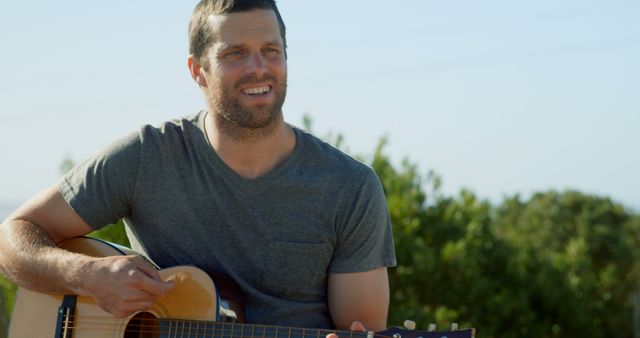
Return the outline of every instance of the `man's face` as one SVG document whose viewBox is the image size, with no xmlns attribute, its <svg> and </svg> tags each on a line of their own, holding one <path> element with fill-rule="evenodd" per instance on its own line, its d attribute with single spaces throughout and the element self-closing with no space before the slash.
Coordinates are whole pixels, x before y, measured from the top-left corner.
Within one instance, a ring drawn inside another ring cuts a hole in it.
<svg viewBox="0 0 640 338">
<path fill-rule="evenodd" d="M 275 13 L 270 10 L 257 10 L 212 16 L 208 19 L 216 37 L 206 56 L 210 67 L 206 72 L 208 82 L 206 90 L 210 106 L 226 120 L 236 127 L 257 129 L 265 127 L 282 117 L 282 107 L 286 94 L 286 64 L 284 47 Z"/>
</svg>

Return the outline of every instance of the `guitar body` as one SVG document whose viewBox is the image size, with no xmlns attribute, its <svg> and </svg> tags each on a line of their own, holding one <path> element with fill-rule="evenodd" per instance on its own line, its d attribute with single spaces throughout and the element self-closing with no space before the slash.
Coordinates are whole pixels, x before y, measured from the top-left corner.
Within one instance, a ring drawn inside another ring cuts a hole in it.
<svg viewBox="0 0 640 338">
<path fill-rule="evenodd" d="M 173 278 L 176 282 L 175 288 L 168 294 L 160 298 L 148 313 L 143 313 L 119 319 L 102 310 L 91 298 L 78 296 L 74 314 L 72 315 L 73 325 L 69 327 L 72 331 L 75 338 L 94 337 L 149 337 L 160 336 L 155 334 L 145 335 L 135 328 L 144 323 L 158 324 L 151 319 L 156 318 L 166 318 L 190 320 L 215 321 L 218 315 L 218 298 L 213 281 L 205 272 L 197 268 L 188 266 L 179 266 L 158 271 L 163 280 Z M 65 296 L 40 293 L 20 288 L 17 294 L 9 331 L 9 338 L 39 337 L 55 337 L 58 319 L 58 310 Z M 62 242 L 60 246 L 70 251 L 100 257 L 128 254 L 134 253 L 126 248 L 114 246 L 102 241 L 89 238 L 74 238 Z"/>
</svg>

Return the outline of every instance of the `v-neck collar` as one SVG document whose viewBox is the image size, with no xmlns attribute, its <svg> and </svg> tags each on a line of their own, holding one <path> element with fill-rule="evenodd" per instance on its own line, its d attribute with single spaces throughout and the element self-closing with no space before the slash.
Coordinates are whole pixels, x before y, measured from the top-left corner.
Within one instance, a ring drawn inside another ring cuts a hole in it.
<svg viewBox="0 0 640 338">
<path fill-rule="evenodd" d="M 291 154 L 283 161 L 271 170 L 264 174 L 252 179 L 244 177 L 238 174 L 222 160 L 211 144 L 207 136 L 205 126 L 205 122 L 208 112 L 204 110 L 199 113 L 197 125 L 202 130 L 202 142 L 197 142 L 202 151 L 208 154 L 206 157 L 220 175 L 228 181 L 232 182 L 236 186 L 249 193 L 262 191 L 297 164 L 301 159 L 302 155 L 301 146 L 302 139 L 300 135 L 301 131 L 296 127 L 289 125 L 294 132 L 296 140 L 294 148 Z"/>
</svg>

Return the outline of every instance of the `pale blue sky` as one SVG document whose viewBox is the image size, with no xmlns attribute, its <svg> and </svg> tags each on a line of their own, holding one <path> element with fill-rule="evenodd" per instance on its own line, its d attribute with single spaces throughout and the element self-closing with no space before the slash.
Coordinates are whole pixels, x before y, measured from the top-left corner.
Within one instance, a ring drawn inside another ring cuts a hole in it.
<svg viewBox="0 0 640 338">
<path fill-rule="evenodd" d="M 417 164 L 423 174 L 432 168 L 444 178 L 444 192 L 451 194 L 464 187 L 496 202 L 506 195 L 551 189 L 573 189 L 604 195 L 640 211 L 640 1 L 592 0 L 482 1 L 280 0 L 279 5 L 288 29 L 289 57 L 289 89 L 285 110 L 286 120 L 299 125 L 305 112 L 313 117 L 317 133 L 342 132 L 352 153 L 370 154 L 381 136 L 389 136 L 388 151 L 397 162 L 405 156 Z M 156 124 L 167 119 L 196 112 L 203 107 L 200 91 L 187 74 L 187 21 L 195 1 L 156 0 L 54 1 L 33 0 L 0 2 L 0 159 L 0 204 L 15 205 L 59 179 L 59 163 L 68 155 L 79 161 L 117 137 L 136 129 L 143 123 Z"/>
</svg>

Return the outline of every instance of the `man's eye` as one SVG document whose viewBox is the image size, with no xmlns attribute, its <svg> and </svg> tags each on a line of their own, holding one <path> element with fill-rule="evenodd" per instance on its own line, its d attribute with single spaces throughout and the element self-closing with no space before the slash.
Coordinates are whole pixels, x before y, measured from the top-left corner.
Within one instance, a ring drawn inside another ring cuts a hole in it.
<svg viewBox="0 0 640 338">
<path fill-rule="evenodd" d="M 237 59 L 241 58 L 244 54 L 244 52 L 240 50 L 232 50 L 234 51 L 230 51 L 224 54 L 223 57 L 226 59 Z"/>
<path fill-rule="evenodd" d="M 280 53 L 280 51 L 278 49 L 274 48 L 266 48 L 264 49 L 263 50 L 263 54 L 273 57 L 279 55 Z"/>
</svg>

